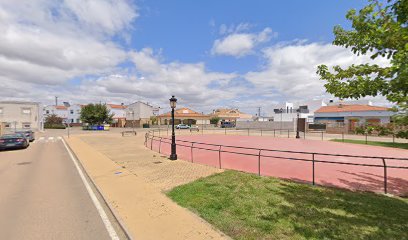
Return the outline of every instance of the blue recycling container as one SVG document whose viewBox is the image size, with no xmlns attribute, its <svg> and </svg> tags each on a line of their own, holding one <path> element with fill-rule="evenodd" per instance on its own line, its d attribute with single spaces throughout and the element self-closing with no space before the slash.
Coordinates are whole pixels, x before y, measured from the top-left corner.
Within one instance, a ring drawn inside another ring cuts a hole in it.
<svg viewBox="0 0 408 240">
<path fill-rule="evenodd" d="M 102 125 L 103 126 L 99 125 L 97 126 L 97 130 L 102 130 L 103 131 L 104 130 L 104 126 Z"/>
</svg>

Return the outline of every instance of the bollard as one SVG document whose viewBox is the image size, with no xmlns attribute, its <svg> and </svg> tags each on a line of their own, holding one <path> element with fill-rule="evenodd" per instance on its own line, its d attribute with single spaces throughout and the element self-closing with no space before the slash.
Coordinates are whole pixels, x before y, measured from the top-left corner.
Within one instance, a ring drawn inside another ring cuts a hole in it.
<svg viewBox="0 0 408 240">
<path fill-rule="evenodd" d="M 383 163 L 384 167 L 384 193 L 387 194 L 387 168 L 386 163 L 384 158 L 382 158 Z"/>
<path fill-rule="evenodd" d="M 259 150 L 258 159 L 258 175 L 261 176 L 261 153 L 262 149 Z"/>
<path fill-rule="evenodd" d="M 315 185 L 315 155 L 316 154 L 312 153 L 312 184 Z"/>
<path fill-rule="evenodd" d="M 221 147 L 222 147 L 220 144 L 219 149 L 219 168 L 221 169 L 222 168 L 221 163 Z"/>
</svg>

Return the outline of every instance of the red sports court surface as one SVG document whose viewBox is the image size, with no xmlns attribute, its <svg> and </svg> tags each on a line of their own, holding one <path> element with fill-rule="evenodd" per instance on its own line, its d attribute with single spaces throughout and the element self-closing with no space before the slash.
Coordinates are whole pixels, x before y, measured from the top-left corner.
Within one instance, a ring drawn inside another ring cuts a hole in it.
<svg viewBox="0 0 408 240">
<path fill-rule="evenodd" d="M 313 182 L 313 163 L 309 161 L 302 161 L 293 159 L 303 159 L 312 160 L 313 155 L 309 153 L 319 153 L 376 157 L 384 157 L 387 166 L 408 167 L 408 160 L 394 160 L 386 158 L 408 158 L 408 151 L 400 149 L 324 141 L 253 136 L 197 135 L 177 136 L 177 153 L 179 158 L 184 160 L 216 167 L 221 167 L 225 169 L 231 169 L 253 173 L 260 174 L 264 176 L 271 176 L 305 182 Z M 314 162 L 315 183 L 319 185 L 333 186 L 357 190 L 380 192 L 384 192 L 384 171 L 382 159 L 372 158 L 333 156 L 315 154 L 314 159 L 321 162 Z M 401 169 L 387 168 L 387 184 L 388 192 L 397 195 L 408 195 L 408 169 Z M 170 140 L 163 138 L 161 142 L 158 137 L 153 142 L 147 141 L 154 150 L 166 154 L 170 154 Z M 259 158 L 259 149 L 244 149 L 235 147 L 255 148 L 302 152 L 306 153 L 279 152 L 262 150 Z M 327 163 L 327 161 L 339 163 L 348 163 L 378 165 L 378 167 L 361 166 Z M 220 152 L 220 146 L 213 145 L 223 145 Z M 201 143 L 214 144 L 206 145 Z"/>
</svg>

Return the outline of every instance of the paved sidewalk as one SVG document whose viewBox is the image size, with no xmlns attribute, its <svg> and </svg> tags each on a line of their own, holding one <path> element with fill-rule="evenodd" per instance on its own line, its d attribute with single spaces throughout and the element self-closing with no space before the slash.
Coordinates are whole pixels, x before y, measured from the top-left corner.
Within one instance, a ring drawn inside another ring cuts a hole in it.
<svg viewBox="0 0 408 240">
<path fill-rule="evenodd" d="M 192 164 L 183 160 L 173 161 L 168 160 L 166 156 L 163 156 L 149 149 L 144 146 L 144 137 L 142 133 L 137 136 L 122 137 L 118 135 L 109 134 L 102 137 L 89 135 L 80 136 L 81 140 L 82 140 L 121 166 L 138 176 L 142 177 L 149 183 L 163 191 L 167 191 L 177 186 L 191 182 L 199 178 L 207 176 L 224 171 L 207 165 Z"/>
<path fill-rule="evenodd" d="M 119 216 L 134 239 L 230 239 L 227 236 L 215 229 L 209 224 L 191 212 L 179 206 L 164 195 L 162 191 L 207 175 L 220 171 L 214 168 L 193 164 L 183 161 L 171 162 L 154 154 L 143 146 L 143 137 L 120 137 L 109 135 L 71 137 L 67 141 L 78 157 L 86 170 L 113 209 Z M 122 162 L 120 166 L 105 155 L 113 157 L 115 161 Z M 96 149 L 86 143 L 92 144 Z M 190 173 L 196 171 L 196 174 Z"/>
</svg>

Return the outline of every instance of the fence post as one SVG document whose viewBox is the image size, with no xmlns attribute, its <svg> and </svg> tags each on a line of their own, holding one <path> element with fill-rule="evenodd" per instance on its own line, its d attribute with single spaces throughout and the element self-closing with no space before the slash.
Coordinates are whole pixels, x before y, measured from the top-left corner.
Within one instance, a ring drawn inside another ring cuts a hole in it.
<svg viewBox="0 0 408 240">
<path fill-rule="evenodd" d="M 304 133 L 304 139 L 306 139 L 306 130 L 302 133 Z"/>
<path fill-rule="evenodd" d="M 221 169 L 222 168 L 221 163 L 221 150 L 222 146 L 220 144 L 219 149 L 219 168 Z"/>
<path fill-rule="evenodd" d="M 275 128 L 274 130 L 274 138 L 275 136 Z"/>
<path fill-rule="evenodd" d="M 159 127 L 159 138 L 161 135 L 161 129 Z"/>
<path fill-rule="evenodd" d="M 194 141 L 191 145 L 191 161 L 193 164 L 193 149 Z"/>
<path fill-rule="evenodd" d="M 321 139 L 323 142 L 324 139 L 323 134 L 323 130 L 321 133 Z"/>
<path fill-rule="evenodd" d="M 259 150 L 258 159 L 258 175 L 261 176 L 261 153 L 262 149 Z"/>
<path fill-rule="evenodd" d="M 368 134 L 366 132 L 365 137 L 365 144 L 367 144 L 367 142 Z"/>
<path fill-rule="evenodd" d="M 385 158 L 382 158 L 383 163 L 384 167 L 384 193 L 387 194 L 387 168 Z"/>
<path fill-rule="evenodd" d="M 159 149 L 159 155 L 161 152 L 161 146 L 162 138 L 160 136 Z"/>
<path fill-rule="evenodd" d="M 312 153 L 312 184 L 315 185 L 315 153 Z"/>
<path fill-rule="evenodd" d="M 290 131 L 288 128 L 288 139 L 290 136 L 289 131 Z"/>
<path fill-rule="evenodd" d="M 226 128 L 224 128 L 225 132 L 225 136 L 226 134 Z"/>
<path fill-rule="evenodd" d="M 247 132 L 248 130 L 248 137 L 250 135 L 249 131 L 250 133 L 250 129 L 248 127 Z"/>
<path fill-rule="evenodd" d="M 344 142 L 344 132 L 342 132 L 342 142 Z"/>
<path fill-rule="evenodd" d="M 392 135 L 393 139 L 393 143 L 395 143 L 395 134 L 393 133 Z"/>
<path fill-rule="evenodd" d="M 168 125 L 167 128 L 167 134 L 166 134 L 168 137 Z"/>
<path fill-rule="evenodd" d="M 262 129 L 261 130 L 261 136 L 263 136 Z"/>
<path fill-rule="evenodd" d="M 151 151 L 152 149 L 152 148 L 154 136 L 151 138 Z"/>
</svg>

